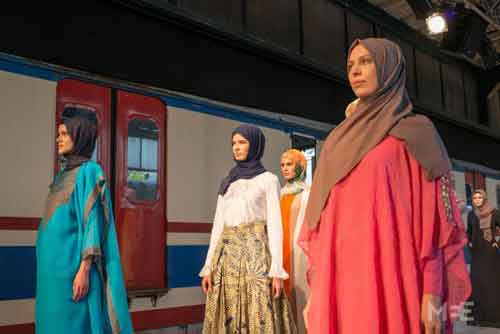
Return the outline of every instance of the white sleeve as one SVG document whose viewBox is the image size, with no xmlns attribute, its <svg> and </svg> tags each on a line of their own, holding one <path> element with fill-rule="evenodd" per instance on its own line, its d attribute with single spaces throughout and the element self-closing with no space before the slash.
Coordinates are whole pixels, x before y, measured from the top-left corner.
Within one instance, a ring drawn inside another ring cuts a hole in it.
<svg viewBox="0 0 500 334">
<path fill-rule="evenodd" d="M 266 211 L 267 230 L 269 243 L 269 247 L 271 255 L 271 266 L 268 276 L 273 277 L 287 279 L 288 275 L 283 267 L 283 231 L 280 206 L 280 184 L 278 178 L 273 175 L 273 177 L 266 185 Z"/>
<path fill-rule="evenodd" d="M 224 223 L 221 217 L 222 213 L 222 202 L 223 200 L 221 195 L 219 194 L 217 202 L 215 215 L 212 228 L 210 241 L 209 248 L 206 259 L 205 263 L 199 274 L 200 277 L 203 277 L 211 273 L 211 265 L 213 254 L 217 245 L 219 238 L 223 231 L 224 227 Z"/>
</svg>

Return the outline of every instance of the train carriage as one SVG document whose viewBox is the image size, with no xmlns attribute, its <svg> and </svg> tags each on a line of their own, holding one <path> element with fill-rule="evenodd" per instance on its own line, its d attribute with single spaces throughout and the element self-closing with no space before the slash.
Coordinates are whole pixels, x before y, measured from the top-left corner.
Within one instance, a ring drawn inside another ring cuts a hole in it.
<svg viewBox="0 0 500 334">
<path fill-rule="evenodd" d="M 2 90 L 2 174 L 3 188 L 0 207 L 0 262 L 4 270 L 0 279 L 0 333 L 33 333 L 36 264 L 35 259 L 36 232 L 49 185 L 58 166 L 55 143 L 56 125 L 65 109 L 69 107 L 95 112 L 99 122 L 99 136 L 93 158 L 101 164 L 107 175 L 112 192 L 120 249 L 135 330 L 164 329 L 162 333 L 181 332 L 191 325 L 190 334 L 202 320 L 204 296 L 200 288 L 198 274 L 206 256 L 219 183 L 232 165 L 230 139 L 231 130 L 242 121 L 261 126 L 268 140 L 263 163 L 274 173 L 279 174 L 279 157 L 291 144 L 292 133 L 314 153 L 331 125 L 224 104 L 195 97 L 92 76 L 83 73 L 31 63 L 20 59 L 7 59 L 0 63 L 0 86 Z"/>
<path fill-rule="evenodd" d="M 3 55 L 0 59 L 1 121 L 0 141 L 2 149 L 0 208 L 0 333 L 34 333 L 35 259 L 36 232 L 49 185 L 58 166 L 55 148 L 56 125 L 66 107 L 80 108 L 95 112 L 99 121 L 99 138 L 94 157 L 104 168 L 112 191 L 120 248 L 134 327 L 139 333 L 193 333 L 199 331 L 203 315 L 204 296 L 199 286 L 200 281 L 197 275 L 205 258 L 219 183 L 231 166 L 230 133 L 236 125 L 243 122 L 261 126 L 267 138 L 266 152 L 263 160 L 266 168 L 279 175 L 279 157 L 283 151 L 293 145 L 309 152 L 309 167 L 311 171 L 324 138 L 335 125 L 259 110 L 225 104 L 177 92 L 172 92 L 31 61 L 21 58 Z M 471 190 L 480 186 L 486 189 L 493 206 L 500 206 L 500 172 L 486 168 L 477 163 L 453 160 L 456 194 L 470 203 Z"/>
</svg>

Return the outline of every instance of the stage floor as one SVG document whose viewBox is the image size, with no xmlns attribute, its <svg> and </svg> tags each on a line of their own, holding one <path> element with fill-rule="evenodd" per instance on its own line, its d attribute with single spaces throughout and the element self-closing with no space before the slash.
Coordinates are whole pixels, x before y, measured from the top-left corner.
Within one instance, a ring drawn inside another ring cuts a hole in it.
<svg viewBox="0 0 500 334">
<path fill-rule="evenodd" d="M 455 329 L 454 334 L 500 334 L 500 329 L 497 328 L 481 327 L 466 326 L 466 325 L 462 323 L 458 323 L 455 325 Z"/>
</svg>

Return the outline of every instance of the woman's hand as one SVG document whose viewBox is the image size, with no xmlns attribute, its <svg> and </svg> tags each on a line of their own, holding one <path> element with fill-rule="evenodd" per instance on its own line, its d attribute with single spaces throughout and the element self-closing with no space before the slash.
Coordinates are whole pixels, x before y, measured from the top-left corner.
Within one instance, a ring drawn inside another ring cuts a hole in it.
<svg viewBox="0 0 500 334">
<path fill-rule="evenodd" d="M 90 258 L 81 262 L 80 268 L 75 276 L 73 283 L 73 299 L 76 303 L 87 295 L 89 288 L 89 273 L 92 261 Z"/>
<path fill-rule="evenodd" d="M 429 294 L 424 294 L 422 299 L 421 314 L 421 320 L 423 324 L 424 329 L 423 333 L 428 334 L 441 334 L 445 332 L 444 323 L 442 322 L 444 309 L 442 307 L 442 301 L 440 296 L 436 296 Z"/>
<path fill-rule="evenodd" d="M 306 330 L 308 330 L 308 318 L 310 305 L 311 297 L 309 297 L 303 311 L 303 315 L 304 323 Z"/>
<path fill-rule="evenodd" d="M 204 293 L 206 294 L 209 292 L 210 292 L 212 285 L 211 278 L 211 274 L 207 274 L 209 275 L 204 276 L 202 280 L 202 288 Z"/>
<path fill-rule="evenodd" d="M 283 288 L 283 280 L 280 278 L 273 277 L 272 280 L 272 289 L 274 298 L 276 299 L 280 297 L 281 291 Z"/>
</svg>

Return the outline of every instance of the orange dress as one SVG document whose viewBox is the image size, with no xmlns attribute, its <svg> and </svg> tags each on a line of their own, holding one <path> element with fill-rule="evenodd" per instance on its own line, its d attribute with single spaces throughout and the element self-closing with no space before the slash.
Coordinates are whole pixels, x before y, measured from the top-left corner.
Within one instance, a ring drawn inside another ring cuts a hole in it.
<svg viewBox="0 0 500 334">
<path fill-rule="evenodd" d="M 293 227 L 291 223 L 291 219 L 292 205 L 297 194 L 287 194 L 281 196 L 281 210 L 283 229 L 283 265 L 284 269 L 289 275 L 289 279 L 284 281 L 284 288 L 286 293 L 289 300 L 292 300 L 293 274 L 292 276 L 293 265 L 292 256 L 293 251 L 292 247 L 293 239 Z"/>
<path fill-rule="evenodd" d="M 284 281 L 284 289 L 293 311 L 297 326 L 298 334 L 305 334 L 306 332 L 302 314 L 302 311 L 305 306 L 309 293 L 307 286 L 306 277 L 307 261 L 305 255 L 297 244 L 298 237 L 301 227 L 309 193 L 308 189 L 305 189 L 298 193 L 286 193 L 286 191 L 282 191 L 280 203 L 281 208 L 283 231 L 283 266 L 285 270 L 289 275 L 289 279 Z"/>
</svg>

